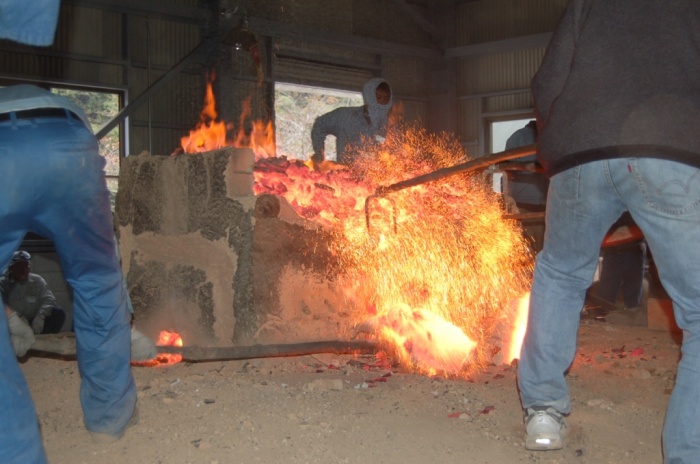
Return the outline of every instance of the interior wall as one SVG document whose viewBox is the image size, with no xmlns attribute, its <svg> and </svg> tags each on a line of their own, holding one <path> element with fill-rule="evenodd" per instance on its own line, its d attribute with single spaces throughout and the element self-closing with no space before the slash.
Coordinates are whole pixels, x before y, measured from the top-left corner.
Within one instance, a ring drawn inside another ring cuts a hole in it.
<svg viewBox="0 0 700 464">
<path fill-rule="evenodd" d="M 146 151 L 167 156 L 179 147 L 179 139 L 197 124 L 203 103 L 207 72 L 214 70 L 226 76 L 219 91 L 225 100 L 221 109 L 229 120 L 238 118 L 246 95 L 252 93 L 253 116 L 272 117 L 274 81 L 357 90 L 368 77 L 383 76 L 393 85 L 395 101 L 402 103 L 405 118 L 420 120 L 431 130 L 455 132 L 472 154 L 484 155 L 486 118 L 533 110 L 528 85 L 541 60 L 547 41 L 542 36 L 551 33 L 566 5 L 566 0 L 415 1 L 409 0 L 335 0 L 331 8 L 326 0 L 268 0 L 264 2 L 248 0 L 177 0 L 164 9 L 162 3 L 149 0 L 125 6 L 110 0 L 63 0 L 55 45 L 45 48 L 24 46 L 0 40 L 0 79 L 16 81 L 42 81 L 122 90 L 131 104 L 161 79 L 172 77 L 138 107 L 129 108 L 127 155 Z M 230 44 L 201 46 L 196 59 L 187 59 L 199 45 L 244 18 L 258 42 L 261 61 L 259 67 L 248 50 L 234 51 Z"/>
<path fill-rule="evenodd" d="M 456 41 L 451 51 L 456 61 L 456 89 L 458 104 L 458 134 L 471 156 L 482 156 L 488 152 L 488 124 L 490 120 L 531 115 L 534 111 L 530 88 L 530 82 L 537 70 L 544 54 L 549 36 L 556 26 L 567 4 L 568 0 L 493 0 L 460 3 L 456 16 Z"/>
</svg>

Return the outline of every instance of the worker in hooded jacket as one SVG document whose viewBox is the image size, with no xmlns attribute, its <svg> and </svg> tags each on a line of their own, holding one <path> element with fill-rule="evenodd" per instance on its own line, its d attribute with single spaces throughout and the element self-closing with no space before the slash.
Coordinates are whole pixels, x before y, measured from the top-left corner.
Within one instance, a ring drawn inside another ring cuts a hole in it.
<svg viewBox="0 0 700 464">
<path fill-rule="evenodd" d="M 392 91 L 388 83 L 383 78 L 372 78 L 365 83 L 363 89 L 364 106 L 354 107 L 341 107 L 320 116 L 315 120 L 311 133 L 312 144 L 314 152 L 312 159 L 315 165 L 326 160 L 325 151 L 325 142 L 328 135 L 336 136 L 337 156 L 336 162 L 349 166 L 356 158 L 358 153 L 353 149 L 368 142 L 383 143 L 385 139 L 388 123 L 388 117 L 392 102 Z"/>
</svg>

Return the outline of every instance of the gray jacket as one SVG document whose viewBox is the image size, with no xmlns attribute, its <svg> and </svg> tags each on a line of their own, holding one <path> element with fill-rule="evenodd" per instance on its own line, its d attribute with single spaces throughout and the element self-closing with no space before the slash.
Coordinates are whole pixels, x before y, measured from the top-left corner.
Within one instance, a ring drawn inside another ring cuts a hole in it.
<svg viewBox="0 0 700 464">
<path fill-rule="evenodd" d="M 549 176 L 580 164 L 601 159 L 628 157 L 649 157 L 673 160 L 700 167 L 700 5 L 697 0 L 571 0 L 556 30 L 532 85 L 539 127 L 538 156 Z"/>
<path fill-rule="evenodd" d="M 47 316 L 51 315 L 56 304 L 56 300 L 47 283 L 42 277 L 36 274 L 30 273 L 27 281 L 23 282 L 17 282 L 6 273 L 0 277 L 0 293 L 4 302 L 26 320 L 31 321 L 41 311 Z"/>
<path fill-rule="evenodd" d="M 385 137 L 387 128 L 388 114 L 392 104 L 393 94 L 388 104 L 381 105 L 376 100 L 376 88 L 386 80 L 379 78 L 374 78 L 367 81 L 364 85 L 363 92 L 364 106 L 358 107 L 341 107 L 320 116 L 314 122 L 311 133 L 312 145 L 316 160 L 325 160 L 325 140 L 328 135 L 336 136 L 337 162 L 343 164 L 350 164 L 358 154 L 353 152 L 352 147 L 359 146 L 365 141 L 376 140 L 376 136 Z"/>
</svg>

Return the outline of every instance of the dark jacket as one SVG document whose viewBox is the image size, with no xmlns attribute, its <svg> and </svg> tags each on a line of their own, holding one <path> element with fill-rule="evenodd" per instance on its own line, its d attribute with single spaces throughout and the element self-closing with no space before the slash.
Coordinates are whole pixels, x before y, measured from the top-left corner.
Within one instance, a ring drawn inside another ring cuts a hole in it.
<svg viewBox="0 0 700 464">
<path fill-rule="evenodd" d="M 553 36 L 542 63 L 532 82 L 532 88 L 539 126 L 538 153 L 540 161 L 550 176 L 580 164 L 596 160 L 625 157 L 647 157 L 673 160 L 700 167 L 700 2 L 695 0 L 571 0 Z"/>
</svg>

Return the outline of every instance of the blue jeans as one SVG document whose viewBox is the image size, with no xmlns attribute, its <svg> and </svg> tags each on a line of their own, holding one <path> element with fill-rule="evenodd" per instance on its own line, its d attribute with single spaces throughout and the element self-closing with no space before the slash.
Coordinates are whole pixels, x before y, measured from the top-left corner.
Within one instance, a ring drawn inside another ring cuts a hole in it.
<svg viewBox="0 0 700 464">
<path fill-rule="evenodd" d="M 587 163 L 554 176 L 551 180 L 546 213 L 546 228 L 544 248 L 537 257 L 531 294 L 529 320 L 519 364 L 518 382 L 523 407 L 549 406 L 567 415 L 571 409 L 569 392 L 564 375 L 575 355 L 580 317 L 586 291 L 592 282 L 602 240 L 607 230 L 625 210 L 629 210 L 634 220 L 642 230 L 656 264 L 662 284 L 673 301 L 676 322 L 683 331 L 682 358 L 679 364 L 676 382 L 667 411 L 663 433 L 665 463 L 700 463 L 700 170 L 684 164 L 656 159 L 627 158 Z"/>
<path fill-rule="evenodd" d="M 130 365 L 130 316 L 127 306 L 127 297 L 114 244 L 113 220 L 103 171 L 105 162 L 99 154 L 96 139 L 79 120 L 66 118 L 43 118 L 0 121 L 0 248 L 0 268 L 5 269 L 28 230 L 49 238 L 54 242 L 66 280 L 72 288 L 74 296 L 74 325 L 76 336 L 78 365 L 81 376 L 80 396 L 86 428 L 92 432 L 120 435 L 133 413 L 136 401 L 136 392 Z M 0 416 L 4 418 L 0 423 L 0 462 L 43 463 L 45 459 L 33 404 L 9 342 L 5 318 L 0 318 Z"/>
</svg>

